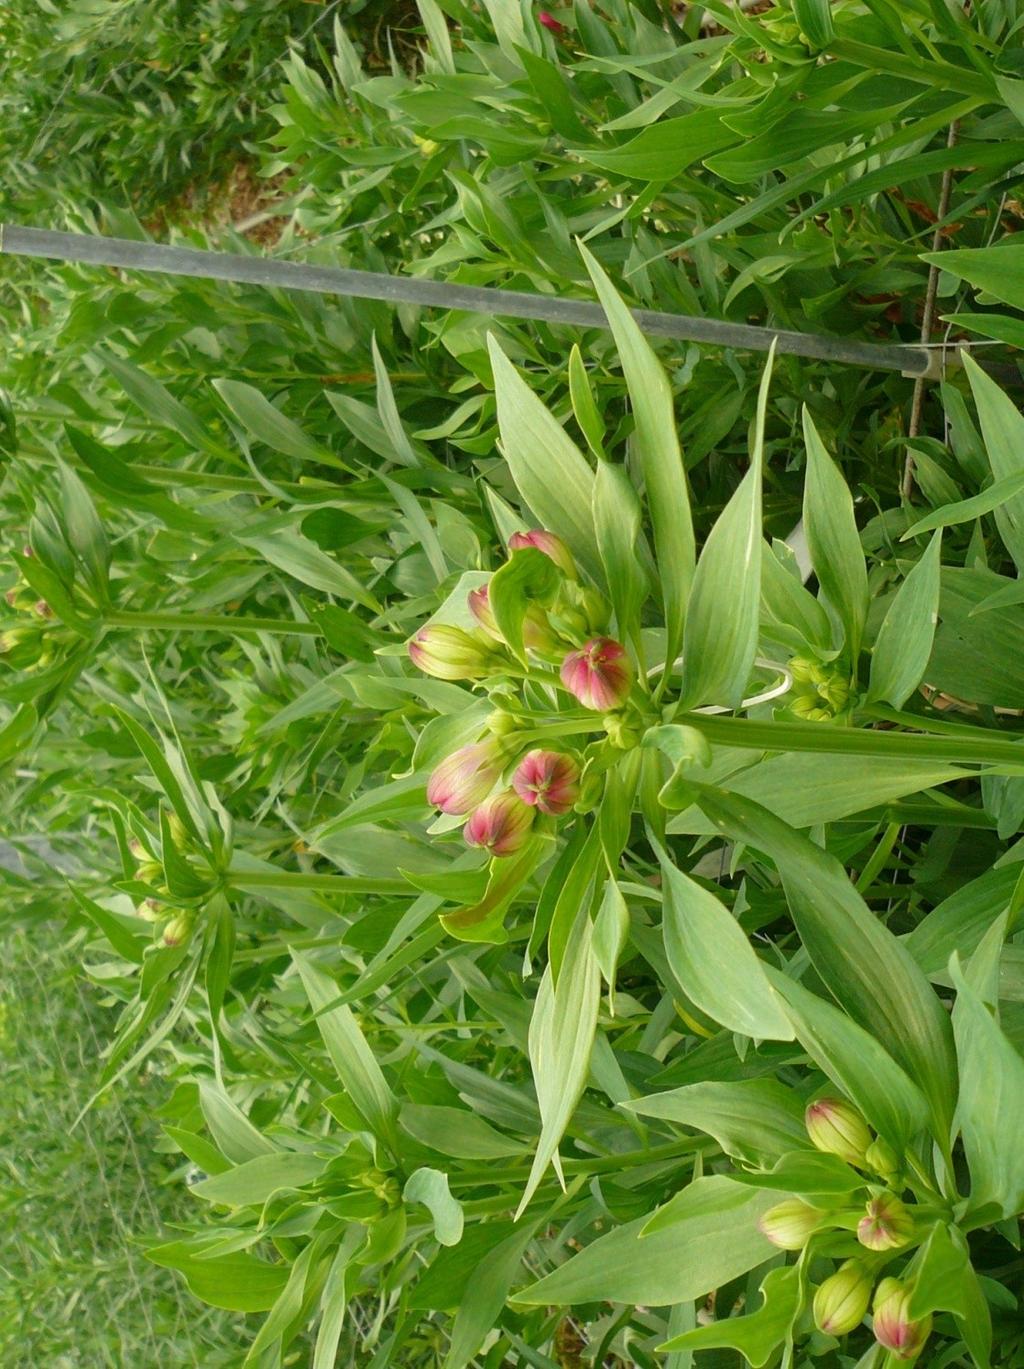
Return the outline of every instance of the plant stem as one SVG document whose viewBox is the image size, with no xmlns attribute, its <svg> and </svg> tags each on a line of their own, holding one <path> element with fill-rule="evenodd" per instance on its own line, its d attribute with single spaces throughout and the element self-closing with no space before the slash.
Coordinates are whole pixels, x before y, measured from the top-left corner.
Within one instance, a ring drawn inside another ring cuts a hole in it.
<svg viewBox="0 0 1024 1369">
<path fill-rule="evenodd" d="M 227 887 L 241 890 L 258 889 L 308 890 L 316 892 L 366 894 L 398 894 L 415 895 L 416 890 L 404 880 L 355 876 L 280 871 L 260 872 L 233 869 L 227 871 L 224 877 Z"/>
<path fill-rule="evenodd" d="M 234 635 L 243 633 L 262 632 L 319 637 L 323 635 L 320 628 L 309 622 L 245 616 L 189 614 L 185 613 L 114 611 L 105 615 L 104 622 L 108 627 L 131 628 L 143 630 L 194 631 L 222 631 Z"/>
<path fill-rule="evenodd" d="M 695 728 L 714 744 L 779 752 L 791 751 L 870 756 L 884 756 L 952 763 L 995 764 L 1010 763 L 1024 770 L 1024 743 L 996 736 L 979 735 L 978 739 L 853 728 L 842 728 L 816 723 L 761 722 L 743 718 L 682 713 L 674 721 Z"/>
</svg>

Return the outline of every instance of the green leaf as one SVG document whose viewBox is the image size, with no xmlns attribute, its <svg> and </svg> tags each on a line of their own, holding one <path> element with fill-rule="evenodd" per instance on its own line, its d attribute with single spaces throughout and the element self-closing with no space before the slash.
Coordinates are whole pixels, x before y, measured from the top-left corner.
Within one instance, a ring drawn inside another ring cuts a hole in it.
<svg viewBox="0 0 1024 1369">
<path fill-rule="evenodd" d="M 258 1157 L 277 1154 L 276 1147 L 257 1130 L 217 1082 L 210 1078 L 199 1082 L 199 1099 L 204 1118 L 218 1148 L 227 1159 L 239 1165 Z"/>
<path fill-rule="evenodd" d="M 505 564 L 496 571 L 489 582 L 488 597 L 499 630 L 513 652 L 526 665 L 527 659 L 523 639 L 523 622 L 528 609 L 535 604 L 542 606 L 550 604 L 558 590 L 562 577 L 554 562 L 544 553 L 532 547 L 525 547 L 513 552 Z"/>
<path fill-rule="evenodd" d="M 301 978 L 323 1040 L 345 1091 L 372 1131 L 393 1150 L 397 1149 L 396 1121 L 397 1103 L 372 1052 L 366 1042 L 350 1009 L 344 1005 L 322 1010 L 338 998 L 338 985 L 301 954 L 293 949 L 292 958 Z"/>
<path fill-rule="evenodd" d="M 793 15 L 803 35 L 814 50 L 824 49 L 836 35 L 832 19 L 830 0 L 793 0 Z"/>
<path fill-rule="evenodd" d="M 587 1082 L 600 998 L 600 973 L 592 946 L 592 923 L 585 907 L 580 910 L 567 943 L 556 988 L 550 964 L 545 971 L 536 997 L 529 1032 L 529 1052 L 542 1124 L 541 1133 L 526 1187 L 517 1211 L 517 1218 L 522 1214 L 536 1190 L 548 1166 L 553 1161 L 561 1179 L 561 1167 L 557 1155 L 558 1145 Z"/>
<path fill-rule="evenodd" d="M 774 356 L 774 343 L 762 376 L 758 398 L 749 469 L 712 529 L 703 548 L 692 585 L 684 637 L 681 706 L 691 708 L 708 703 L 738 707 L 744 696 L 757 648 L 761 591 L 762 526 L 762 477 L 765 417 Z"/>
<path fill-rule="evenodd" d="M 462 1205 L 451 1196 L 447 1174 L 433 1168 L 421 1167 L 410 1176 L 403 1189 L 403 1200 L 408 1203 L 422 1203 L 430 1212 L 433 1219 L 435 1239 L 443 1246 L 457 1245 L 462 1237 L 464 1221 Z"/>
<path fill-rule="evenodd" d="M 771 1270 L 760 1285 L 762 1304 L 755 1312 L 739 1316 L 722 1317 L 707 1325 L 696 1328 L 670 1340 L 657 1348 L 659 1352 L 716 1347 L 731 1347 L 740 1352 L 754 1369 L 766 1365 L 778 1346 L 790 1339 L 794 1322 L 802 1306 L 804 1271 L 800 1265 Z"/>
<path fill-rule="evenodd" d="M 792 1040 L 793 1031 L 762 968 L 761 963 L 735 918 L 713 894 L 677 869 L 667 858 L 661 865 L 664 892 L 663 933 L 668 962 L 681 987 L 696 1005 L 725 1027 L 757 1039 Z"/>
<path fill-rule="evenodd" d="M 281 1189 L 300 1189 L 316 1181 L 325 1169 L 327 1160 L 316 1156 L 299 1152 L 279 1152 L 274 1154 L 259 1156 L 193 1185 L 191 1191 L 207 1201 L 232 1207 L 261 1206 Z"/>
<path fill-rule="evenodd" d="M 922 253 L 922 260 L 937 266 L 1019 310 L 1024 310 L 1024 253 L 1018 240 L 1012 239 L 993 247 L 944 250 L 939 253 Z"/>
<path fill-rule="evenodd" d="M 725 1082 L 707 1081 L 635 1099 L 621 1105 L 628 1110 L 678 1123 L 713 1136 L 727 1154 L 743 1163 L 766 1168 L 790 1152 L 807 1146 L 803 1101 L 796 1092 L 769 1078 Z"/>
<path fill-rule="evenodd" d="M 224 378 L 212 381 L 215 389 L 229 409 L 251 435 L 274 450 L 299 460 L 348 469 L 335 455 L 315 442 L 296 424 L 266 399 L 262 393 L 253 386 L 241 381 Z"/>
<path fill-rule="evenodd" d="M 758 1218 L 779 1199 L 777 1193 L 746 1189 L 721 1175 L 696 1179 L 678 1198 L 657 1212 L 622 1225 L 598 1239 L 552 1273 L 511 1299 L 514 1304 L 565 1306 L 594 1301 L 663 1306 L 703 1296 L 778 1253 L 757 1228 Z M 658 1214 L 664 1214 L 664 1224 L 651 1227 Z"/>
<path fill-rule="evenodd" d="M 959 955 L 954 952 L 948 969 L 957 992 L 953 1023 L 961 1081 L 956 1120 L 960 1128 L 971 1177 L 970 1212 L 981 1220 L 1015 1216 L 1024 1210 L 1024 1149 L 1019 1142 L 1024 1123 L 1024 1059 L 1009 1041 L 976 991 L 969 985 L 961 969 Z"/>
<path fill-rule="evenodd" d="M 905 541 L 924 532 L 972 521 L 998 508 L 1007 500 L 1024 491 L 1024 470 L 1016 474 L 996 481 L 980 493 L 967 499 L 942 506 L 912 525 L 902 536 L 900 540 Z"/>
<path fill-rule="evenodd" d="M 570 395 L 574 415 L 592 453 L 602 462 L 606 459 L 604 444 L 604 421 L 597 407 L 578 345 L 574 343 L 570 353 L 568 372 Z"/>
<path fill-rule="evenodd" d="M 308 586 L 339 597 L 356 602 L 376 613 L 381 610 L 377 600 L 352 573 L 295 529 L 291 528 L 259 533 L 235 534 L 239 543 L 256 551 L 269 563 Z"/>
<path fill-rule="evenodd" d="M 637 555 L 637 548 L 641 543 L 642 509 L 625 468 L 610 462 L 600 461 L 595 475 L 593 515 L 596 539 L 614 612 L 619 638 L 635 642 L 639 632 L 639 613 L 648 591 L 647 581 Z"/>
<path fill-rule="evenodd" d="M 162 426 L 174 429 L 193 449 L 223 456 L 224 448 L 210 433 L 206 425 L 176 399 L 164 385 L 134 365 L 110 352 L 98 349 L 97 354 L 102 362 L 141 411 Z"/>
<path fill-rule="evenodd" d="M 538 397 L 530 390 L 491 335 L 488 348 L 493 369 L 502 451 L 519 493 L 542 527 L 561 536 L 578 562 L 593 575 L 600 576 L 600 564 L 592 518 L 594 475 L 582 454 Z"/>
<path fill-rule="evenodd" d="M 514 1232 L 483 1255 L 474 1266 L 472 1277 L 465 1281 L 460 1289 L 449 1349 L 443 1369 L 464 1369 L 477 1353 L 485 1337 L 496 1325 L 526 1250 L 536 1234 L 537 1226 L 531 1223 Z"/>
<path fill-rule="evenodd" d="M 926 552 L 912 569 L 894 597 L 879 631 L 871 657 L 870 678 L 867 702 L 885 700 L 900 709 L 922 681 L 931 655 L 939 608 L 941 531 L 933 535 Z"/>
<path fill-rule="evenodd" d="M 903 945 L 872 914 L 837 860 L 760 806 L 723 791 L 701 788 L 699 802 L 721 831 L 769 855 L 779 869 L 797 931 L 821 980 L 854 1020 L 871 1033 L 918 1084 L 930 1103 L 938 1139 L 946 1134 L 955 1095 L 956 1064 L 949 1021 L 935 993 Z"/>
<path fill-rule="evenodd" d="M 679 445 L 671 387 L 659 360 L 606 274 L 582 242 L 578 245 L 610 325 L 625 375 L 636 428 L 635 444 L 644 478 L 664 608 L 666 635 L 666 662 L 673 663 L 680 648 L 694 570 L 695 546 L 687 479 Z"/>
<path fill-rule="evenodd" d="M 856 1023 L 841 1010 L 804 987 L 795 980 L 769 967 L 768 975 L 790 1019 L 795 1035 L 814 1062 L 863 1113 L 873 1127 L 899 1151 L 928 1126 L 928 1103 L 918 1086 L 869 1031 Z"/>
<path fill-rule="evenodd" d="M 973 392 L 988 458 L 995 480 L 999 481 L 1024 474 L 1024 419 L 1013 402 L 969 356 L 965 354 L 964 365 Z M 1024 573 L 1024 489 L 1002 501 L 994 511 L 994 518 L 1001 537 L 1020 573 Z"/>
<path fill-rule="evenodd" d="M 855 671 L 868 607 L 868 584 L 864 557 L 856 524 L 852 497 L 841 472 L 826 451 L 809 412 L 805 407 L 803 418 L 807 460 L 803 515 L 811 560 L 822 592 L 841 625 L 851 669 Z"/>
<path fill-rule="evenodd" d="M 609 1001 L 610 1011 L 614 1016 L 614 996 L 617 966 L 628 941 L 630 928 L 630 917 L 628 907 L 617 882 L 614 877 L 609 877 L 605 884 L 601 905 L 595 918 L 592 946 L 602 976 L 609 989 Z"/>
<path fill-rule="evenodd" d="M 157 1265 L 179 1271 L 196 1297 L 213 1306 L 241 1312 L 260 1312 L 270 1310 L 288 1281 L 288 1268 L 282 1264 L 270 1264 L 243 1253 L 220 1256 L 196 1255 L 185 1242 L 180 1241 L 154 1247 L 146 1250 L 146 1258 Z"/>
<path fill-rule="evenodd" d="M 571 155 L 600 170 L 639 179 L 655 181 L 672 181 L 695 162 L 737 142 L 737 135 L 723 124 L 719 112 L 713 109 L 702 109 L 680 117 L 659 121 L 622 145 L 604 150 L 589 148 L 576 148 L 569 150 Z"/>
<path fill-rule="evenodd" d="M 509 1138 L 492 1127 L 481 1117 L 463 1108 L 410 1103 L 403 1104 L 399 1121 L 402 1130 L 425 1146 L 447 1156 L 464 1159 L 492 1160 L 515 1155 L 522 1155 L 526 1148 L 522 1142 Z"/>
<path fill-rule="evenodd" d="M 58 468 L 62 497 L 60 507 L 60 514 L 69 544 L 78 559 L 86 583 L 94 596 L 101 603 L 108 601 L 108 576 L 110 561 L 110 551 L 105 531 L 90 495 L 75 472 L 64 461 L 58 460 Z"/>
</svg>

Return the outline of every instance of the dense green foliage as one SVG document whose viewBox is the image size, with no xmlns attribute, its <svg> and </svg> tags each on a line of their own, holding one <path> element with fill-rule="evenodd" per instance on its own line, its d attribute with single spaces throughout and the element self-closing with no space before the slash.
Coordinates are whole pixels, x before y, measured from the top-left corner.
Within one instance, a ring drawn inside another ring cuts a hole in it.
<svg viewBox="0 0 1024 1369">
<path fill-rule="evenodd" d="M 717 2 L 672 18 L 655 1 L 579 3 L 544 24 L 526 1 L 419 0 L 420 49 L 335 23 L 328 48 L 285 55 L 281 92 L 259 153 L 290 214 L 275 250 L 292 257 L 601 299 L 611 329 L 594 331 L 79 268 L 14 264 L 7 273 L 3 498 L 7 604 L 0 630 L 0 752 L 4 833 L 31 861 L 28 879 L 1 871 L 8 924 L 32 926 L 59 906 L 101 1002 L 118 1007 L 93 1087 L 160 1094 L 161 1148 L 191 1172 L 190 1215 L 172 1231 L 137 1219 L 150 1259 L 211 1306 L 249 1319 L 225 1363 L 400 1366 L 886 1366 L 1020 1363 L 1024 960 L 1018 938 L 1024 823 L 1024 421 L 1018 411 L 1024 260 L 1016 240 L 1024 26 L 1015 0 L 975 3 L 795 0 L 757 15 Z M 891 343 L 917 342 L 933 286 L 941 319 L 926 340 L 997 340 L 948 372 L 924 394 L 900 374 L 645 341 L 626 303 Z M 122 206 L 68 209 L 68 224 L 130 235 L 145 231 Z M 270 64 L 291 6 L 252 29 Z M 230 232 L 217 245 L 262 251 Z M 209 1326 L 222 1346 L 236 1318 Z"/>
</svg>

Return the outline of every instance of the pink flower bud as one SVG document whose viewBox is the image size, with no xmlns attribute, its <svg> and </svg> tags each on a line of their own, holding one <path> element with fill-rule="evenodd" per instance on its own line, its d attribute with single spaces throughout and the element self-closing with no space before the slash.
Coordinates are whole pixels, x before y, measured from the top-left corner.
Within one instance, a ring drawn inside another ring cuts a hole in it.
<svg viewBox="0 0 1024 1369">
<path fill-rule="evenodd" d="M 489 586 L 486 584 L 469 592 L 467 598 L 469 610 L 479 627 L 490 637 L 496 641 L 500 642 L 504 640 L 498 628 L 494 613 L 489 600 Z"/>
<path fill-rule="evenodd" d="M 418 669 L 435 678 L 451 681 L 480 678 L 490 673 L 495 664 L 495 657 L 489 644 L 480 634 L 475 634 L 458 627 L 439 624 L 434 624 L 419 630 L 408 644 L 410 659 Z"/>
<path fill-rule="evenodd" d="M 850 1104 L 844 1100 L 825 1097 L 812 1102 L 805 1111 L 805 1125 L 812 1144 L 819 1150 L 836 1155 L 851 1165 L 864 1166 L 866 1152 L 874 1140 L 862 1115 Z"/>
<path fill-rule="evenodd" d="M 167 948 L 174 948 L 186 942 L 192 934 L 193 918 L 190 914 L 183 913 L 178 915 L 165 925 L 162 935 L 162 944 Z"/>
<path fill-rule="evenodd" d="M 628 697 L 633 682 L 633 669 L 625 648 L 618 642 L 610 638 L 598 637 L 590 640 L 580 650 L 570 653 L 564 660 L 560 673 L 563 684 L 585 707 L 602 712 L 608 712 L 622 705 Z"/>
<path fill-rule="evenodd" d="M 538 529 L 522 533 L 514 533 L 509 539 L 509 548 L 512 552 L 526 548 L 534 548 L 549 557 L 565 576 L 574 581 L 578 576 L 574 560 L 564 541 L 552 532 Z M 561 29 L 561 25 L 556 26 Z"/>
<path fill-rule="evenodd" d="M 557 35 L 562 35 L 565 31 L 565 27 L 547 11 L 540 11 L 538 15 L 538 22 L 543 26 Z"/>
<path fill-rule="evenodd" d="M 892 1193 L 885 1193 L 871 1200 L 866 1204 L 866 1214 L 857 1225 L 857 1240 L 872 1251 L 884 1251 L 899 1248 L 907 1244 L 913 1238 L 915 1226 L 912 1214 L 903 1202 Z"/>
<path fill-rule="evenodd" d="M 534 818 L 534 810 L 522 802 L 513 791 L 505 791 L 484 803 L 472 813 L 464 828 L 464 837 L 469 845 L 485 847 L 492 856 L 501 857 L 512 855 L 526 845 Z"/>
<path fill-rule="evenodd" d="M 532 604 L 527 609 L 522 623 L 523 643 L 530 650 L 549 651 L 557 648 L 558 640 L 551 628 L 544 610 L 538 604 Z M 485 585 L 468 593 L 467 599 L 470 612 L 482 630 L 496 642 L 504 642 L 489 599 L 489 586 Z"/>
<path fill-rule="evenodd" d="M 925 1345 L 932 1328 L 932 1319 L 930 1315 L 916 1321 L 909 1319 L 909 1308 L 912 1289 L 894 1278 L 885 1278 L 880 1282 L 875 1297 L 873 1311 L 873 1329 L 876 1340 L 898 1360 L 909 1361 L 916 1359 Z"/>
<path fill-rule="evenodd" d="M 570 811 L 579 797 L 580 770 L 575 760 L 565 753 L 532 749 L 521 761 L 512 778 L 513 788 L 523 803 L 536 807 L 539 812 L 548 815 L 560 816 Z"/>
<path fill-rule="evenodd" d="M 487 797 L 500 776 L 502 765 L 501 749 L 492 740 L 464 746 L 450 755 L 437 766 L 430 776 L 426 791 L 428 802 L 448 814 L 461 815 L 469 812 Z"/>
</svg>

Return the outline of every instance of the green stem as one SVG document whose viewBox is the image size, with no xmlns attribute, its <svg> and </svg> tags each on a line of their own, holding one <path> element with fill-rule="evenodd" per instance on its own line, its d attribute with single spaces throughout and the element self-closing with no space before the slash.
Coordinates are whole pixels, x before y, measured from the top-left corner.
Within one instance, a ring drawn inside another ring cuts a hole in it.
<svg viewBox="0 0 1024 1369">
<path fill-rule="evenodd" d="M 233 869 L 225 872 L 224 879 L 227 887 L 240 890 L 272 889 L 301 890 L 329 893 L 377 894 L 403 894 L 413 896 L 417 892 L 406 880 L 352 876 L 278 871 L 260 872 Z"/>
<path fill-rule="evenodd" d="M 941 62 L 917 60 L 906 55 L 845 38 L 835 38 L 828 46 L 829 55 L 867 69 L 899 76 L 917 84 L 934 87 L 946 92 L 953 92 L 987 101 L 996 101 L 998 97 L 994 82 L 990 77 Z"/>
<path fill-rule="evenodd" d="M 521 743 L 542 742 L 551 739 L 593 733 L 602 733 L 605 729 L 599 721 L 592 717 L 590 719 L 566 722 L 543 726 L 519 733 L 517 739 Z"/>
<path fill-rule="evenodd" d="M 1024 742 L 979 733 L 979 738 L 959 737 L 835 727 L 822 723 L 761 722 L 745 718 L 682 713 L 674 721 L 696 728 L 713 744 L 777 752 L 808 752 L 876 757 L 884 756 L 949 763 L 1007 764 L 1024 769 Z"/>
<path fill-rule="evenodd" d="M 696 1136 L 683 1141 L 676 1141 L 647 1149 L 595 1159 L 563 1160 L 562 1168 L 566 1175 L 591 1175 L 616 1172 L 625 1169 L 677 1159 L 683 1160 L 695 1152 L 718 1149 L 717 1143 L 708 1137 Z M 463 1171 L 452 1177 L 452 1183 L 488 1183 L 525 1178 L 529 1172 L 529 1165 L 504 1164 L 497 1172 L 493 1166 L 484 1169 Z"/>
<path fill-rule="evenodd" d="M 246 616 L 193 614 L 169 612 L 148 612 L 114 611 L 105 615 L 104 622 L 109 627 L 135 628 L 141 630 L 196 631 L 222 631 L 234 635 L 255 632 L 270 632 L 289 635 L 322 636 L 321 629 L 309 622 Z"/>
</svg>

